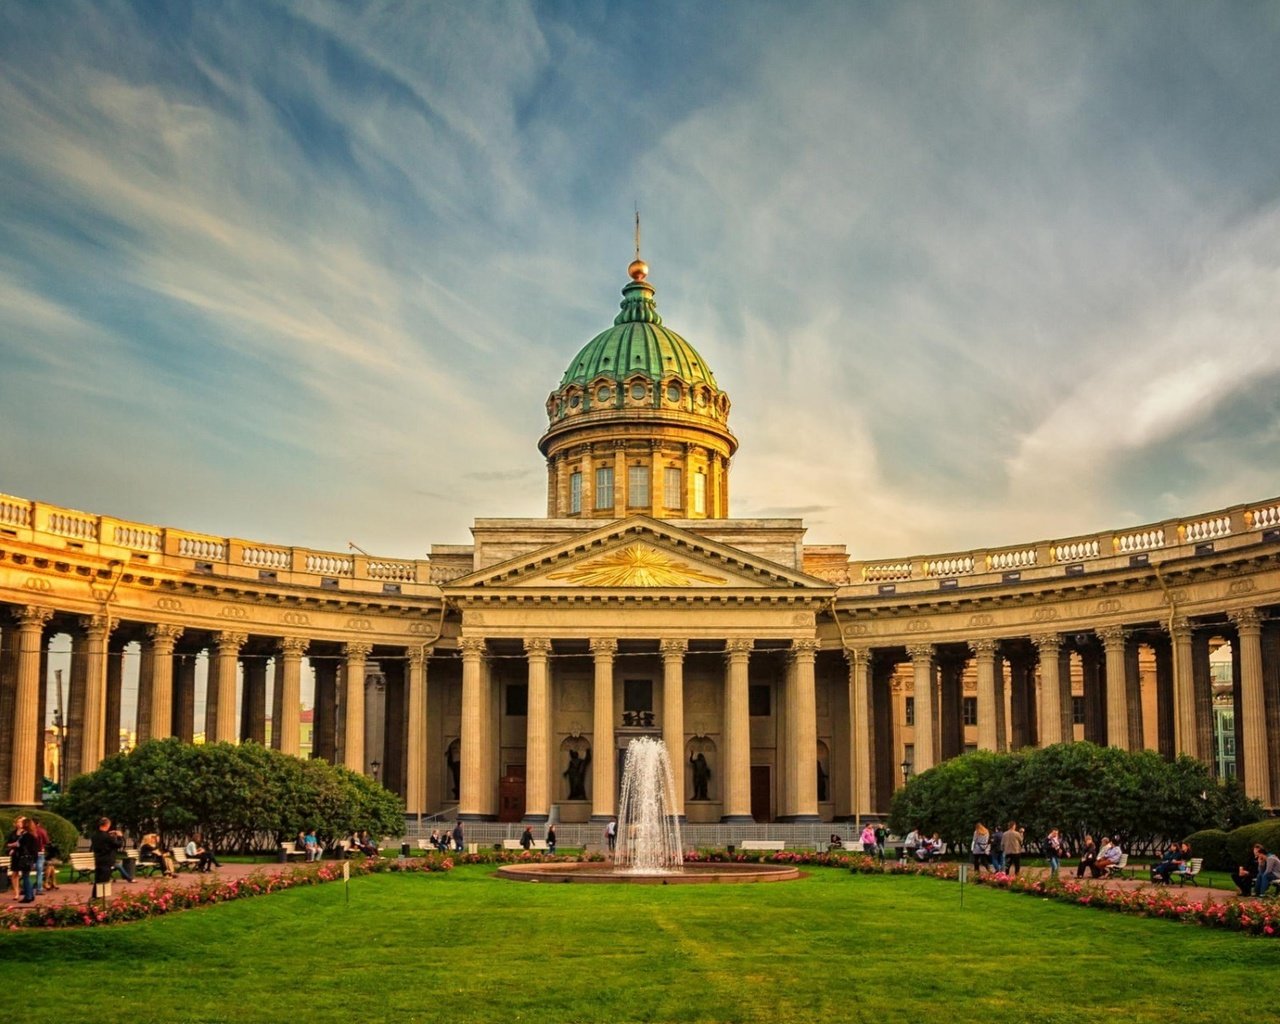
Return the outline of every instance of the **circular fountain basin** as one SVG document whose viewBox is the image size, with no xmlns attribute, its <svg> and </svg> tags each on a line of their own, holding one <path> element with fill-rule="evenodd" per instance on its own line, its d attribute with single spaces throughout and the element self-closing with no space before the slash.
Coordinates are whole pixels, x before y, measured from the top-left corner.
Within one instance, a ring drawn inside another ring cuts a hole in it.
<svg viewBox="0 0 1280 1024">
<path fill-rule="evenodd" d="M 664 885 L 699 884 L 734 884 L 787 881 L 799 878 L 800 872 L 790 865 L 751 863 L 687 863 L 677 872 L 655 872 L 615 871 L 611 864 L 604 862 L 591 863 L 525 863 L 502 865 L 497 873 L 500 877 L 527 882 L 539 882 Z"/>
</svg>

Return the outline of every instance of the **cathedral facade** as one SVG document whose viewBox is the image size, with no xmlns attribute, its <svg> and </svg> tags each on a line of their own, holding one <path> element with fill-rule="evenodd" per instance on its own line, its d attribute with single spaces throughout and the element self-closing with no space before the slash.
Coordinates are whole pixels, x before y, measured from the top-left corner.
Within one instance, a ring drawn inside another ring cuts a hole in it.
<svg viewBox="0 0 1280 1024">
<path fill-rule="evenodd" d="M 661 736 L 678 765 L 677 800 L 689 822 L 856 820 L 884 814 L 903 778 L 971 749 L 1000 750 L 1078 740 L 1201 758 L 1273 809 L 1280 801 L 1280 499 L 1262 500 L 1124 530 L 953 553 L 859 563 L 840 545 L 807 545 L 801 519 L 732 519 L 730 400 L 693 346 L 662 323 L 644 263 L 634 262 L 616 321 L 575 355 L 547 402 L 545 519 L 476 519 L 472 545 L 435 545 L 423 561 L 317 551 L 140 524 L 0 494 L 0 801 L 37 803 L 53 744 L 64 777 L 91 770 L 127 737 L 264 743 L 368 772 L 404 798 L 409 815 L 452 813 L 473 820 L 587 822 L 616 811 L 622 751 L 634 736 Z M 67 688 L 52 685 L 51 649 L 70 647 Z"/>
</svg>

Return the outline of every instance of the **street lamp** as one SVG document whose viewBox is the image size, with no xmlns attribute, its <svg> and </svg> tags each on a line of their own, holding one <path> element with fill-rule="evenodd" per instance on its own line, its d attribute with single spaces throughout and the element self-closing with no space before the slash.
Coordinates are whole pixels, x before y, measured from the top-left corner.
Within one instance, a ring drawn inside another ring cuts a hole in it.
<svg viewBox="0 0 1280 1024">
<path fill-rule="evenodd" d="M 375 760 L 371 761 L 372 775 L 375 781 L 378 781 L 381 764 L 380 760 Z"/>
<path fill-rule="evenodd" d="M 902 773 L 904 784 L 908 781 L 911 776 L 913 767 L 912 762 L 908 760 L 904 760 L 900 766 Z"/>
</svg>

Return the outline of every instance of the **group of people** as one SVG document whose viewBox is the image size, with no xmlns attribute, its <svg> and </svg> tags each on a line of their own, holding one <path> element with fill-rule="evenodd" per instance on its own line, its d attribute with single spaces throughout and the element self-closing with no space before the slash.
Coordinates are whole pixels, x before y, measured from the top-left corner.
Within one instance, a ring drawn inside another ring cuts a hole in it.
<svg viewBox="0 0 1280 1024">
<path fill-rule="evenodd" d="M 1016 821 L 1010 821 L 1003 831 L 998 824 L 989 829 L 983 822 L 977 822 L 971 841 L 971 862 L 975 872 L 980 873 L 984 867 L 994 872 L 1004 872 L 1015 875 L 1020 874 L 1022 856 L 1025 850 L 1025 829 L 1019 827 Z"/>
<path fill-rule="evenodd" d="M 464 849 L 464 835 L 462 822 L 458 819 L 452 832 L 448 831 L 433 830 L 428 841 L 433 848 L 441 852 L 452 850 L 460 852 Z"/>
<path fill-rule="evenodd" d="M 323 848 L 319 842 L 314 827 L 299 832 L 295 840 L 295 848 L 304 853 L 306 862 L 310 863 L 321 860 L 323 853 Z"/>
<path fill-rule="evenodd" d="M 56 873 L 61 854 L 51 841 L 48 833 L 35 817 L 20 816 L 14 819 L 13 827 L 6 838 L 6 849 L 9 856 L 9 876 L 14 902 L 31 903 L 48 888 L 57 889 Z"/>
<path fill-rule="evenodd" d="M 554 824 L 548 824 L 545 836 L 546 847 L 549 854 L 554 855 L 556 851 L 557 838 Z M 531 826 L 526 826 L 519 840 L 522 849 L 527 852 L 532 850 L 535 840 Z"/>
<path fill-rule="evenodd" d="M 1241 896 L 1254 896 L 1261 897 L 1267 895 L 1272 884 L 1280 883 L 1280 856 L 1267 850 L 1262 844 L 1254 844 L 1232 876 Z"/>
</svg>

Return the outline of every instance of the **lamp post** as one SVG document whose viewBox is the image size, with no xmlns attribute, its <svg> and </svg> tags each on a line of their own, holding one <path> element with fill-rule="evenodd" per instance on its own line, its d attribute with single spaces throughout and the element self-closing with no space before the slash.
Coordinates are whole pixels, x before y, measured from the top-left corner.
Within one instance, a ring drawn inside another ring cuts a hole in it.
<svg viewBox="0 0 1280 1024">
<path fill-rule="evenodd" d="M 377 782 L 379 778 L 379 774 L 381 763 L 378 759 L 371 762 L 372 776 L 375 782 Z"/>
<path fill-rule="evenodd" d="M 908 782 L 912 774 L 913 763 L 908 760 L 904 760 L 900 766 L 902 773 L 904 785 Z"/>
</svg>

